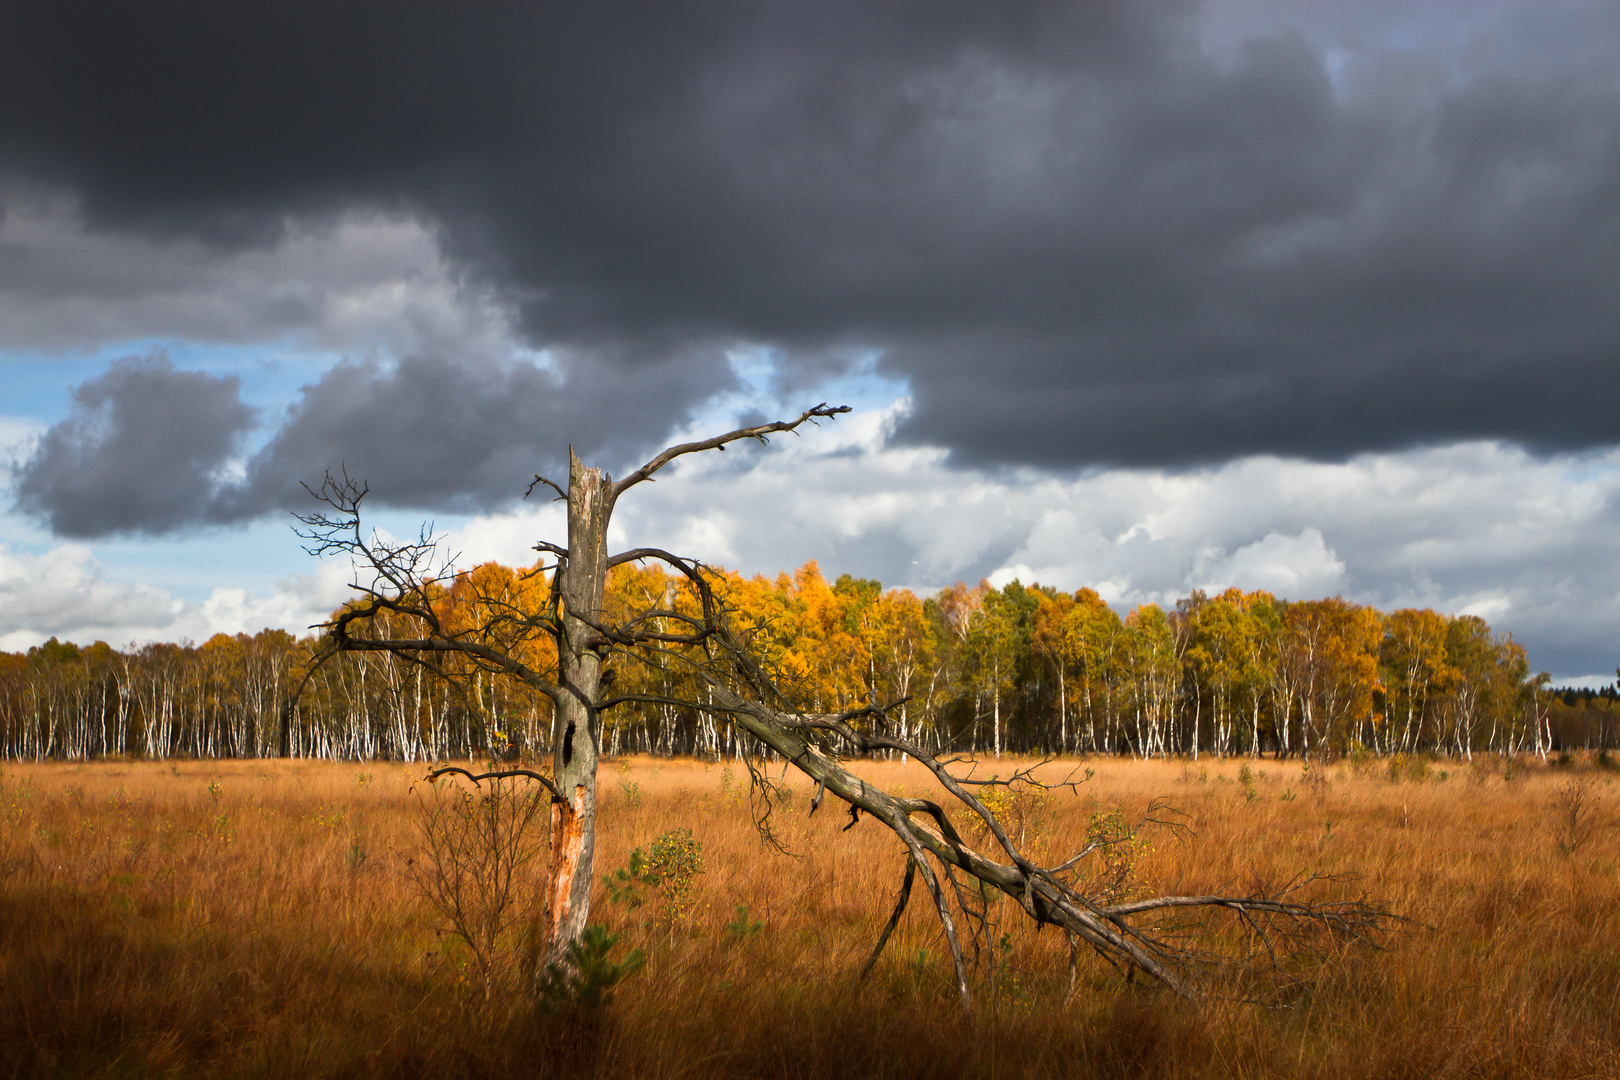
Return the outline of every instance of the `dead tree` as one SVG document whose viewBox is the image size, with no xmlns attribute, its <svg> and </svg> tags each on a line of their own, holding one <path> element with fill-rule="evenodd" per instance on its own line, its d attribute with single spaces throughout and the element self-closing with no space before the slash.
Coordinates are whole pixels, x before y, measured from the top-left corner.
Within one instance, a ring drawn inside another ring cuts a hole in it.
<svg viewBox="0 0 1620 1080">
<path fill-rule="evenodd" d="M 605 540 L 616 500 L 678 457 L 802 427 L 850 411 L 821 404 L 797 417 L 668 448 L 617 482 L 571 454 L 567 488 L 537 474 L 528 492 L 545 487 L 567 504 L 567 544 L 536 543 L 551 584 L 540 610 L 492 598 L 482 618 L 467 626 L 446 625 L 436 602 L 453 573 L 426 532 L 415 543 L 387 544 L 365 534 L 359 520 L 365 484 L 331 475 L 316 496 L 330 509 L 301 518 L 311 554 L 348 554 L 363 571 L 358 598 L 326 625 L 329 651 L 385 651 L 440 670 L 437 659 L 454 653 L 478 670 L 522 681 L 554 703 L 551 773 L 514 768 L 472 777 L 524 775 L 543 785 L 551 795 L 551 839 L 541 943 L 548 964 L 561 964 L 588 921 L 594 847 L 597 763 L 605 711 L 634 701 L 703 711 L 741 731 L 815 782 L 812 812 L 829 792 L 846 805 L 853 826 L 865 815 L 893 831 L 909 855 L 900 901 L 866 968 L 870 970 L 902 913 L 915 874 L 921 876 L 949 943 L 962 1005 L 971 1007 L 972 991 L 958 917 L 976 917 L 962 886 L 1005 893 L 1035 924 L 1059 927 L 1074 945 L 1083 942 L 1126 973 L 1142 972 L 1184 996 L 1200 993 L 1200 970 L 1219 958 L 1207 935 L 1191 941 L 1177 931 L 1188 912 L 1227 913 L 1238 921 L 1248 947 L 1276 960 L 1323 935 L 1356 941 L 1373 939 L 1393 917 L 1363 902 L 1319 903 L 1295 899 L 1296 887 L 1248 896 L 1173 896 L 1131 901 L 1086 890 L 1080 868 L 1121 838 L 1094 838 L 1061 863 L 1045 867 L 1028 858 L 976 790 L 985 784 L 1038 784 L 1031 770 L 989 782 L 955 774 L 936 752 L 890 734 L 886 711 L 899 703 L 829 715 L 798 710 L 734 628 L 708 568 L 655 547 L 609 555 Z M 609 569 L 642 560 L 659 560 L 682 576 L 696 604 L 686 609 L 652 607 L 610 624 L 603 611 Z M 891 795 L 846 769 L 844 760 L 874 750 L 912 755 L 930 770 L 948 797 L 948 804 Z M 602 677 L 607 661 L 683 667 L 705 692 L 680 700 L 643 693 L 614 694 Z M 555 646 L 555 668 L 546 671 L 525 658 L 527 648 L 541 638 Z M 373 635 L 380 617 L 419 628 L 412 637 Z M 964 841 L 959 819 L 987 838 L 979 845 Z"/>
<path fill-rule="evenodd" d="M 749 439 L 767 442 L 769 436 L 850 411 L 821 403 L 795 419 L 739 429 L 714 438 L 670 447 L 619 481 L 584 463 L 571 451 L 567 489 L 537 474 L 528 489 L 549 488 L 567 506 L 567 545 L 539 541 L 533 549 L 554 559 L 547 607 L 534 612 L 496 603 L 488 619 L 469 627 L 447 626 L 435 602 L 454 572 L 426 531 L 414 543 L 390 544 L 365 534 L 359 517 L 367 486 L 346 476 L 328 478 L 315 496 L 329 509 L 300 518 L 308 550 L 315 555 L 347 554 L 365 577 L 353 583 L 359 598 L 325 626 L 330 651 L 384 651 L 420 662 L 441 654 L 457 654 L 484 671 L 516 679 L 549 698 L 553 706 L 553 760 L 550 778 L 530 772 L 552 794 L 551 841 L 542 943 L 546 956 L 561 957 L 582 934 L 588 920 L 595 834 L 596 776 L 602 729 L 601 676 L 605 657 L 623 635 L 602 625 L 607 572 L 615 565 L 651 558 L 687 565 L 667 552 L 646 548 L 610 556 L 607 546 L 608 525 L 619 497 L 679 457 Z M 542 635 L 555 646 L 556 671 L 542 671 L 522 659 L 523 647 Z M 419 629 L 419 637 L 370 636 L 373 619 L 388 613 Z M 666 645 L 700 645 L 703 634 L 660 634 L 642 628 L 633 632 Z"/>
</svg>

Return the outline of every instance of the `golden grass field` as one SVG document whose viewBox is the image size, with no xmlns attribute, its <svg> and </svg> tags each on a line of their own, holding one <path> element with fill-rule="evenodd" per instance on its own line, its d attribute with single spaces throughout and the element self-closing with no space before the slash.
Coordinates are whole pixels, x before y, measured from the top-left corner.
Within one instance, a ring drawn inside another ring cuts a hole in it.
<svg viewBox="0 0 1620 1080">
<path fill-rule="evenodd" d="M 1160 836 L 1138 866 L 1144 888 L 1175 892 L 1240 891 L 1315 870 L 1358 877 L 1323 894 L 1363 895 L 1415 921 L 1378 951 L 1357 949 L 1334 961 L 1282 1009 L 1215 996 L 1193 1005 L 1083 957 L 1078 992 L 1067 1002 L 1066 946 L 1059 932 L 1026 929 L 1010 902 L 1001 910 L 1009 946 L 994 995 L 981 986 L 974 1015 L 959 1012 L 937 922 L 921 886 L 871 981 L 855 979 L 893 903 L 905 855 L 888 831 L 829 804 L 810 817 L 806 782 L 773 820 L 792 857 L 764 848 L 750 822 L 737 765 L 639 758 L 602 764 L 597 879 L 668 829 L 691 828 L 704 858 L 689 916 L 665 930 L 648 907 L 627 911 L 598 891 L 593 913 L 648 959 L 594 1018 L 568 1021 L 537 1015 L 527 1000 L 503 993 L 486 1004 L 409 876 L 421 851 L 421 766 L 266 761 L 4 765 L 0 797 L 0 1076 L 715 1076 L 1620 1077 L 1620 784 L 1593 766 L 1440 762 L 1392 772 L 1386 762 L 1302 772 L 1299 763 L 1252 762 L 1252 793 L 1236 780 L 1241 761 L 1076 763 L 1096 774 L 1075 793 L 1051 794 L 1024 825 L 1037 854 L 1071 847 L 1095 812 L 1139 813 L 1158 795 L 1186 815 L 1187 837 Z M 864 774 L 915 795 L 931 785 L 918 767 L 874 762 Z M 1570 785 L 1584 784 L 1585 806 L 1570 832 Z M 737 904 L 762 928 L 740 934 Z"/>
</svg>

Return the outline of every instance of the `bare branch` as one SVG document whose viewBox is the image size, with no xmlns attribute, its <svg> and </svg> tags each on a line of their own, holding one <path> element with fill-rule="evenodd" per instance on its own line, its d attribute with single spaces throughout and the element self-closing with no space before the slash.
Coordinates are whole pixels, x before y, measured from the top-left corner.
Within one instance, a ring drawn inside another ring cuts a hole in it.
<svg viewBox="0 0 1620 1080">
<path fill-rule="evenodd" d="M 361 651 L 384 652 L 402 655 L 418 652 L 456 653 L 475 657 L 488 663 L 491 668 L 513 676 L 555 701 L 564 693 L 563 689 L 499 650 L 483 644 L 444 638 L 400 639 L 377 640 L 346 636 L 341 647 L 344 651 Z"/>
<path fill-rule="evenodd" d="M 323 511 L 294 517 L 304 526 L 294 532 L 306 542 L 305 551 L 318 557 L 347 553 L 360 566 L 369 568 L 373 576 L 369 584 L 354 583 L 352 587 L 370 594 L 416 595 L 425 600 L 428 587 L 455 576 L 455 556 L 445 557 L 429 522 L 424 524 L 416 541 L 398 544 L 383 542 L 374 532 L 368 540 L 361 528 L 360 507 L 370 488 L 349 476 L 345 469 L 338 478 L 328 472 L 319 490 L 302 485 L 316 499 L 334 509 L 336 515 Z"/>
<path fill-rule="evenodd" d="M 470 770 L 457 766 L 440 766 L 431 770 L 426 779 L 431 783 L 446 775 L 455 774 L 464 775 L 475 784 L 488 780 L 523 777 L 537 781 L 548 790 L 554 800 L 563 799 L 562 795 L 550 778 L 533 770 L 523 769 L 511 769 L 474 774 Z"/>
<path fill-rule="evenodd" d="M 731 719 L 831 793 L 892 829 L 924 869 L 926 879 L 933 876 L 923 856 L 932 856 L 949 871 L 960 870 L 986 887 L 1011 897 L 1038 924 L 1055 924 L 1128 970 L 1141 970 L 1184 997 L 1199 996 L 1201 989 L 1191 976 L 1208 958 L 1178 944 L 1160 928 L 1138 924 L 1131 918 L 1173 908 L 1227 911 L 1249 921 L 1248 928 L 1266 943 L 1297 936 L 1293 928 L 1254 921 L 1259 915 L 1298 921 L 1301 932 L 1314 925 L 1353 941 L 1369 941 L 1395 921 L 1386 911 L 1367 904 L 1301 904 L 1274 897 L 1215 896 L 1172 898 L 1157 904 L 1108 906 L 1088 897 L 1060 878 L 1060 870 L 1043 869 L 1024 856 L 991 811 L 925 750 L 892 737 L 859 732 L 834 717 L 797 717 L 740 697 L 721 681 L 710 685 L 715 707 L 696 701 L 690 705 Z M 994 860 L 964 842 L 941 807 L 923 800 L 896 798 L 847 771 L 835 758 L 806 740 L 816 731 L 836 731 L 854 750 L 875 747 L 902 749 L 927 766 L 950 794 L 982 820 L 1008 862 Z M 936 907 L 949 910 L 942 891 L 936 895 Z M 923 812 L 933 820 L 926 823 L 911 816 Z M 965 975 L 958 985 L 967 1001 Z M 964 895 L 957 902 L 971 915 Z M 1149 819 L 1159 820 L 1161 815 L 1150 810 Z"/>
<path fill-rule="evenodd" d="M 690 578 L 699 573 L 704 565 L 695 560 L 678 556 L 659 548 L 644 547 L 627 551 L 611 557 L 608 561 L 609 568 L 630 562 L 651 559 L 661 560 L 675 567 Z"/>
<path fill-rule="evenodd" d="M 526 489 L 523 497 L 527 499 L 536 486 L 545 485 L 557 493 L 557 499 L 552 500 L 567 502 L 567 494 L 558 484 L 538 474 L 534 474 L 533 479 Z"/>
<path fill-rule="evenodd" d="M 920 869 L 935 905 L 952 956 L 959 997 L 964 1013 L 972 1010 L 972 995 L 968 980 L 967 969 L 953 915 L 935 872 L 928 862 L 923 843 L 903 821 L 895 830 L 907 846 L 911 864 Z"/>
<path fill-rule="evenodd" d="M 967 777 L 955 777 L 956 782 L 963 785 L 978 786 L 994 786 L 1010 788 L 1020 784 L 1043 791 L 1067 788 L 1076 793 L 1083 780 L 1077 782 L 1072 779 L 1078 769 L 1072 769 L 1064 780 L 1053 783 L 1043 781 L 1034 774 L 1036 770 L 1055 761 L 1057 756 L 1049 754 L 1041 760 L 1023 768 L 1019 768 L 1006 778 L 993 777 L 981 780 Z M 963 759 L 956 758 L 939 764 L 947 766 Z M 896 707 L 902 702 L 898 702 L 885 707 L 885 711 Z"/>
<path fill-rule="evenodd" d="M 894 909 L 869 958 L 859 974 L 858 981 L 864 982 L 868 977 L 880 958 L 882 952 L 899 922 L 908 903 L 917 868 L 916 859 L 908 852 L 906 869 Z"/>
<path fill-rule="evenodd" d="M 726 444 L 746 439 L 754 439 L 767 443 L 769 434 L 793 431 L 808 422 L 813 424 L 817 419 L 834 417 L 852 411 L 849 406 L 832 407 L 822 403 L 806 411 L 794 420 L 775 422 L 736 430 L 705 440 L 677 445 L 664 450 L 640 468 L 613 484 L 610 497 L 615 500 L 630 488 L 652 476 L 671 461 L 680 456 L 712 449 L 723 450 Z"/>
</svg>

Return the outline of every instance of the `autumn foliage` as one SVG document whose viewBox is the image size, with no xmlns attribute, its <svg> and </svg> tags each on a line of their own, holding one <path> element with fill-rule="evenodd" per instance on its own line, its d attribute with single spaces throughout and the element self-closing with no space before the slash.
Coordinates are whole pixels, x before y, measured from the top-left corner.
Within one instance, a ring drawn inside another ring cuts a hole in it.
<svg viewBox="0 0 1620 1080">
<path fill-rule="evenodd" d="M 796 706 L 820 712 L 899 702 L 889 715 L 900 737 L 927 745 L 1002 752 L 1311 757 L 1321 760 L 1364 754 L 1538 752 L 1608 747 L 1619 732 L 1612 697 L 1557 697 L 1531 669 L 1522 646 L 1478 617 L 1407 608 L 1387 613 L 1335 598 L 1287 602 L 1264 592 L 1193 593 L 1169 611 L 1147 603 L 1122 617 L 1093 590 L 958 584 L 927 598 L 845 575 L 829 582 L 814 562 L 772 579 L 715 571 L 714 582 L 732 621 Z M 514 682 L 488 676 L 455 657 L 429 657 L 419 664 L 381 653 L 334 656 L 309 675 L 320 639 L 267 630 L 256 635 L 217 636 L 200 645 L 154 644 L 123 651 L 50 642 L 23 655 L 0 655 L 0 756 L 82 759 L 101 755 L 440 759 L 490 753 L 539 754 L 549 738 L 551 702 Z M 447 626 L 483 634 L 539 672 L 556 670 L 553 641 L 519 616 L 546 607 L 546 576 L 487 563 L 443 582 L 433 593 Z M 608 711 L 606 752 L 735 754 L 737 735 L 700 711 L 663 701 L 631 701 Z M 606 601 L 610 622 L 653 607 L 697 611 L 688 584 L 657 566 L 628 564 L 613 569 Z M 691 701 L 701 691 L 667 655 L 612 668 L 613 693 Z M 408 632 L 410 627 L 377 626 L 378 635 Z"/>
</svg>

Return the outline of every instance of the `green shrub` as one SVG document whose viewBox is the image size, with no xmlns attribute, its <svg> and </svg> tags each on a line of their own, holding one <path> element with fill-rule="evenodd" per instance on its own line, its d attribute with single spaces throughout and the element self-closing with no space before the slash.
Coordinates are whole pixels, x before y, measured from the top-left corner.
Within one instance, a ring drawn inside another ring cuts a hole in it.
<svg viewBox="0 0 1620 1080">
<path fill-rule="evenodd" d="M 634 950 L 621 963 L 610 960 L 610 952 L 619 939 L 599 924 L 589 924 L 580 939 L 570 943 L 567 949 L 567 963 L 550 965 L 542 975 L 537 988 L 538 1000 L 542 1011 L 556 1015 L 596 1011 L 609 1002 L 613 986 L 644 966 L 645 957 L 641 950 Z"/>
<path fill-rule="evenodd" d="M 683 828 L 666 832 L 646 848 L 635 848 L 627 865 L 603 877 L 609 900 L 633 909 L 641 907 L 647 900 L 649 892 L 659 892 L 662 901 L 658 921 L 665 926 L 672 926 L 685 917 L 694 902 L 692 894 L 696 875 L 702 873 L 701 843 L 695 840 L 690 829 Z"/>
</svg>

